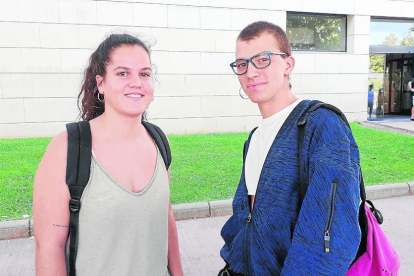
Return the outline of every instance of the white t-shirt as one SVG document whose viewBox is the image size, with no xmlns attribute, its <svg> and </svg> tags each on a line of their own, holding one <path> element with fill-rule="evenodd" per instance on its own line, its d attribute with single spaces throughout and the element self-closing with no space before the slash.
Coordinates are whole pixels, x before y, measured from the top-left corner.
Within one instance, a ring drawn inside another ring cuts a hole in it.
<svg viewBox="0 0 414 276">
<path fill-rule="evenodd" d="M 298 99 L 293 103 L 275 114 L 265 119 L 262 119 L 261 123 L 253 134 L 250 142 L 245 164 L 245 177 L 248 195 L 255 195 L 263 165 L 269 150 L 275 138 L 283 124 L 293 110 L 303 99 Z"/>
</svg>

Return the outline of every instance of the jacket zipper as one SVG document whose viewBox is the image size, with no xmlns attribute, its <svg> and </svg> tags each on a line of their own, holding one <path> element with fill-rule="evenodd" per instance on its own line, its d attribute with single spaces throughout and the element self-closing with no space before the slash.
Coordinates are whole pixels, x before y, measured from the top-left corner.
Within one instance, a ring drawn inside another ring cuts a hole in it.
<svg viewBox="0 0 414 276">
<path fill-rule="evenodd" d="M 337 186 L 337 180 L 332 181 L 332 185 L 330 197 L 330 204 L 328 216 L 328 220 L 325 228 L 324 235 L 324 252 L 326 253 L 330 253 L 330 233 L 332 225 L 334 210 L 335 201 L 335 197 Z"/>
<path fill-rule="evenodd" d="M 247 240 L 248 238 L 247 245 L 247 255 L 246 253 L 247 259 L 247 265 L 249 273 L 249 275 L 253 275 L 253 272 L 251 267 L 250 252 L 250 240 L 249 242 L 250 234 L 251 223 L 252 221 L 256 203 L 258 198 L 259 191 L 259 187 L 263 186 L 258 184 L 257 190 L 256 191 L 255 198 L 252 209 L 250 210 L 251 206 L 250 200 L 248 200 L 249 208 L 250 211 L 248 217 L 246 219 L 247 224 L 248 222 L 247 228 L 248 226 L 247 233 Z M 262 172 L 261 173 L 259 177 L 259 183 L 261 178 Z M 263 172 L 263 167 L 262 170 Z"/>
</svg>

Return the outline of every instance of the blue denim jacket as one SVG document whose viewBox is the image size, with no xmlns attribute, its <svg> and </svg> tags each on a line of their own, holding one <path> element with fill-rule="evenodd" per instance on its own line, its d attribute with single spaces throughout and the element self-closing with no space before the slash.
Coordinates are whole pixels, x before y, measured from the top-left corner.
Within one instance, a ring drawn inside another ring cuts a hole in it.
<svg viewBox="0 0 414 276">
<path fill-rule="evenodd" d="M 311 102 L 307 100 L 301 102 L 292 112 L 285 122 L 275 139 L 265 160 L 259 181 L 253 210 L 251 211 L 245 182 L 244 165 L 239 184 L 233 202 L 233 214 L 223 227 L 221 234 L 225 242 L 220 254 L 234 272 L 250 275 L 330 275 L 345 275 L 357 252 L 361 236 L 358 220 L 359 198 L 359 151 L 351 132 L 338 115 L 322 107 L 309 115 L 305 131 L 303 159 L 308 161 L 308 170 L 305 174 L 310 182 L 303 204 L 299 207 L 300 195 L 298 152 L 298 130 L 297 123 Z M 251 135 L 246 144 L 247 153 Z"/>
</svg>

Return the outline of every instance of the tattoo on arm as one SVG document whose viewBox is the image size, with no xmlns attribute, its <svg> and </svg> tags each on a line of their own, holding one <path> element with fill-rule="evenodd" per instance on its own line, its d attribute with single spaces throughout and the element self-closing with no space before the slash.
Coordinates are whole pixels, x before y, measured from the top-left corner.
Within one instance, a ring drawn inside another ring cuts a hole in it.
<svg viewBox="0 0 414 276">
<path fill-rule="evenodd" d="M 53 225 L 53 226 L 58 227 L 68 228 L 70 226 L 66 225 L 54 224 Z"/>
</svg>

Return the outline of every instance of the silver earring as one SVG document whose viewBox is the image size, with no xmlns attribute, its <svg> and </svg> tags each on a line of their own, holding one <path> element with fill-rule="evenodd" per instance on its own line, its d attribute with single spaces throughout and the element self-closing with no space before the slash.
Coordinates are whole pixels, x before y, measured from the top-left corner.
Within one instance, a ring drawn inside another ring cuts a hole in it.
<svg viewBox="0 0 414 276">
<path fill-rule="evenodd" d="M 240 97 L 243 99 L 249 99 L 249 96 L 248 98 L 247 94 L 242 95 L 241 91 L 242 89 L 240 86 L 239 93 Z"/>
<path fill-rule="evenodd" d="M 292 88 L 292 85 L 290 75 L 288 76 L 288 80 L 289 90 L 293 89 Z"/>
<path fill-rule="evenodd" d="M 103 92 L 102 94 L 98 92 L 97 97 L 98 101 L 102 103 L 104 103 L 105 98 Z M 100 96 L 100 95 L 102 95 L 102 100 Z"/>
</svg>

